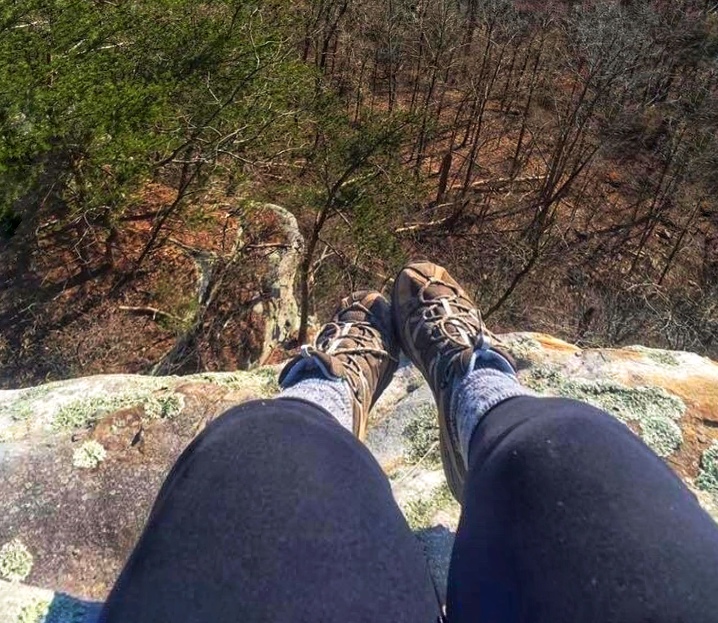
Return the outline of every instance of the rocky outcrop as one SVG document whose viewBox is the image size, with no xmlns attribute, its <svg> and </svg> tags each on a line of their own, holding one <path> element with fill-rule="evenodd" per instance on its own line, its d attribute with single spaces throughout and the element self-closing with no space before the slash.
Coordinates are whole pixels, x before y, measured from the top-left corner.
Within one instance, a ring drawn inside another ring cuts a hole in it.
<svg viewBox="0 0 718 623">
<path fill-rule="evenodd" d="M 271 204 L 262 204 L 265 210 L 272 212 L 285 240 L 284 244 L 277 247 L 267 256 L 270 278 L 266 288 L 271 296 L 258 302 L 254 310 L 255 314 L 264 319 L 264 337 L 262 350 L 257 363 L 261 365 L 265 364 L 276 348 L 295 335 L 299 329 L 300 319 L 298 306 L 294 293 L 294 283 L 304 248 L 304 240 L 294 215 L 283 207 Z"/>
<path fill-rule="evenodd" d="M 146 515 L 164 476 L 183 448 L 206 424 L 236 402 L 276 394 L 277 368 L 263 368 L 250 372 L 203 374 L 184 377 L 98 376 L 48 384 L 29 389 L 0 392 L 0 621 L 91 621 L 142 528 Z M 523 382 L 542 394 L 581 398 L 609 411 L 642 437 L 692 488 L 707 510 L 718 520 L 718 364 L 693 354 L 641 348 L 583 350 L 545 335 L 512 334 L 503 337 L 518 362 Z M 439 585 L 444 585 L 450 550 L 460 511 L 445 485 L 440 464 L 434 406 L 429 389 L 414 368 L 405 362 L 373 412 L 367 443 L 391 479 L 396 498 L 425 549 Z"/>
<path fill-rule="evenodd" d="M 260 319 L 263 326 L 263 335 L 256 362 L 260 365 L 265 364 L 275 350 L 291 337 L 295 336 L 299 328 L 299 316 L 298 307 L 294 294 L 294 282 L 304 245 L 304 241 L 294 215 L 281 206 L 265 203 L 251 203 L 241 208 L 238 213 L 251 212 L 254 219 L 261 215 L 273 222 L 281 242 L 265 243 L 269 251 L 264 260 L 265 265 L 261 276 L 263 295 L 259 296 L 252 309 L 255 318 Z M 247 261 L 249 253 L 258 247 L 245 240 L 245 226 L 240 222 L 237 227 L 234 242 L 229 252 L 223 256 L 205 249 L 189 247 L 176 240 L 171 241 L 194 261 L 198 276 L 197 283 L 196 304 L 190 318 L 183 319 L 182 323 L 185 327 L 170 350 L 153 367 L 152 374 L 158 376 L 176 372 L 195 345 L 197 337 L 212 306 L 216 304 L 227 284 L 237 277 L 234 270 L 237 264 Z"/>
</svg>

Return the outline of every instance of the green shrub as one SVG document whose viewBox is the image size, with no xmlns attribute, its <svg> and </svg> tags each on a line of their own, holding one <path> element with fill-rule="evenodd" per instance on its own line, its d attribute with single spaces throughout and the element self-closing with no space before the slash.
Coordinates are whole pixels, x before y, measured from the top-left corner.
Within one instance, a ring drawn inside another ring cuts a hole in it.
<svg viewBox="0 0 718 623">
<path fill-rule="evenodd" d="M 0 234 L 11 235 L 22 220 L 36 213 L 39 196 L 62 218 L 75 218 L 81 213 L 88 222 L 110 223 L 130 200 L 134 189 L 148 176 L 161 174 L 181 189 L 190 179 L 199 181 L 204 168 L 261 150 L 295 123 L 286 114 L 307 73 L 287 53 L 278 8 L 286 2 L 227 0 L 208 2 L 197 0 L 131 0 L 115 3 L 78 2 L 67 0 L 30 0 L 20 3 L 4 3 L 0 9 Z"/>
</svg>

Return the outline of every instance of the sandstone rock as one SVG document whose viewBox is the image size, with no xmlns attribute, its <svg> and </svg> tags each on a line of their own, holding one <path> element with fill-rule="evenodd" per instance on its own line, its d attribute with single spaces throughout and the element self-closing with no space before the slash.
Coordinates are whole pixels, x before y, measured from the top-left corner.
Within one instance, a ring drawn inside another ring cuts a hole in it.
<svg viewBox="0 0 718 623">
<path fill-rule="evenodd" d="M 30 562 L 24 581 L 0 581 L 0 623 L 23 621 L 91 621 L 138 536 L 162 480 L 182 449 L 206 424 L 235 403 L 276 394 L 276 367 L 253 371 L 156 378 L 127 375 L 99 376 L 54 383 L 28 389 L 0 392 L 0 553 L 4 544 L 15 543 L 6 551 L 27 552 Z M 519 362 L 521 381 L 541 394 L 575 397 L 606 409 L 644 438 L 697 494 L 707 511 L 718 518 L 718 364 L 694 354 L 639 348 L 583 350 L 548 336 L 533 334 L 504 335 L 506 345 Z M 405 362 L 373 412 L 367 442 L 391 480 L 395 496 L 426 551 L 439 585 L 444 587 L 452 542 L 460 510 L 447 491 L 440 463 L 432 394 L 417 371 Z"/>
</svg>

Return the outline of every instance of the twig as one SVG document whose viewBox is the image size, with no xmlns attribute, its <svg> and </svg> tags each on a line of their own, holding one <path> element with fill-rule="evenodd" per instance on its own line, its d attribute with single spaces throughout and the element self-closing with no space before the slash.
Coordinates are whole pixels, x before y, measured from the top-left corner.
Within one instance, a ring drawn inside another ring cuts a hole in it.
<svg viewBox="0 0 718 623">
<path fill-rule="evenodd" d="M 453 215 L 432 221 L 415 223 L 406 226 L 395 229 L 395 233 L 402 233 L 411 232 L 422 229 L 426 228 L 430 228 L 440 226 L 448 222 L 452 219 Z"/>
<path fill-rule="evenodd" d="M 397 481 L 395 486 L 399 485 L 415 474 L 418 469 L 430 454 L 435 450 L 439 443 L 439 441 L 435 441 L 430 447 L 428 451 L 423 455 L 419 461 L 412 466 L 408 472 Z"/>
<path fill-rule="evenodd" d="M 151 307 L 120 306 L 119 305 L 118 309 L 141 315 L 147 315 L 152 316 L 152 320 L 156 322 L 157 316 L 181 322 L 183 322 L 183 320 L 177 316 L 167 312 Z"/>
<path fill-rule="evenodd" d="M 260 249 L 265 248 L 279 248 L 286 249 L 292 246 L 287 243 L 258 243 L 254 244 L 246 245 L 245 249 L 250 250 Z"/>
</svg>

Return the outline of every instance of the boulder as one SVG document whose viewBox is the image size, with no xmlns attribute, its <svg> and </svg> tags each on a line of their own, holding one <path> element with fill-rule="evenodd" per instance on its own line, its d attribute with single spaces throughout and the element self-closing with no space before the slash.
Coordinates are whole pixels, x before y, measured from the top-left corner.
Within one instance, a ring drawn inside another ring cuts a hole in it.
<svg viewBox="0 0 718 623">
<path fill-rule="evenodd" d="M 180 377 L 149 377 L 133 375 L 103 375 L 53 383 L 27 389 L 0 391 L 0 623 L 43 621 L 94 621 L 100 606 L 141 531 L 155 496 L 168 470 L 184 448 L 206 424 L 236 403 L 277 394 L 277 366 L 243 372 L 211 373 Z M 540 394 L 573 397 L 605 409 L 643 438 L 684 480 L 712 516 L 718 520 L 718 364 L 694 354 L 635 347 L 616 349 L 582 349 L 543 334 L 515 333 L 501 337 L 519 364 L 521 381 Z M 445 484 L 439 458 L 435 408 L 429 388 L 414 367 L 405 361 L 372 413 L 367 444 L 389 476 L 396 497 L 411 526 L 422 543 L 438 585 L 444 587 L 453 538 L 460 512 Z"/>
</svg>

